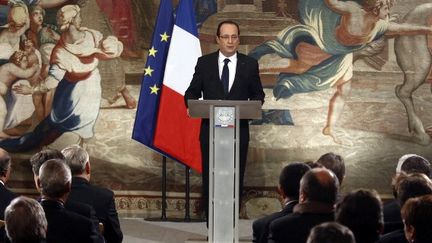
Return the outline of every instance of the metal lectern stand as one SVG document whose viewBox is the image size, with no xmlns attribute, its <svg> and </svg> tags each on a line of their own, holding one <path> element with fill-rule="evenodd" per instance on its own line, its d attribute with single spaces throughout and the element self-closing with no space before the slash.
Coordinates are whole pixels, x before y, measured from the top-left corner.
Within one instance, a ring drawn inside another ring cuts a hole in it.
<svg viewBox="0 0 432 243">
<path fill-rule="evenodd" d="M 261 101 L 209 100 L 188 100 L 189 114 L 192 117 L 209 118 L 210 122 L 209 147 L 209 225 L 208 243 L 232 242 L 239 243 L 239 237 L 238 232 L 239 208 L 239 151 L 240 145 L 239 141 L 240 133 L 240 129 L 235 129 L 240 127 L 240 119 L 260 119 L 262 114 L 261 109 Z"/>
</svg>

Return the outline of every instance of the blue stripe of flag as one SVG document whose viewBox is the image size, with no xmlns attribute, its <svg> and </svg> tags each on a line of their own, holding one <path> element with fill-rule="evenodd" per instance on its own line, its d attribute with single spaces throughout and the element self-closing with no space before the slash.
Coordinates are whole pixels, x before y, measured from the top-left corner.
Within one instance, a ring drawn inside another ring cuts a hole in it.
<svg viewBox="0 0 432 243">
<path fill-rule="evenodd" d="M 198 32 L 196 23 L 194 10 L 193 5 L 193 1 L 191 0 L 181 0 L 178 6 L 177 11 L 177 17 L 176 15 L 175 25 L 190 33 L 198 38 Z"/>
<path fill-rule="evenodd" d="M 158 150 L 153 147 L 153 141 L 158 111 L 158 107 L 167 56 L 173 28 L 174 20 L 172 1 L 170 0 L 161 0 L 161 1 L 155 27 L 149 52 L 145 66 L 141 87 L 132 138 L 153 149 Z"/>
</svg>

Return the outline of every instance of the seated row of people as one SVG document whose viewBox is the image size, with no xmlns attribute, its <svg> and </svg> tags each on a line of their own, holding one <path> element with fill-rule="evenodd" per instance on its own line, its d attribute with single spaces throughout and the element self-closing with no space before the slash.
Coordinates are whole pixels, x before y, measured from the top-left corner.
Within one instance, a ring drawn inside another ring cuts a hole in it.
<svg viewBox="0 0 432 243">
<path fill-rule="evenodd" d="M 6 232 L 8 237 L 4 238 L 4 229 L 0 241 L 4 239 L 12 242 L 40 242 L 35 240 L 30 241 L 17 239 L 35 239 L 39 237 L 49 243 L 54 242 L 70 243 L 83 242 L 122 242 L 123 237 L 115 205 L 114 195 L 111 190 L 90 185 L 91 168 L 88 153 L 82 148 L 77 145 L 72 145 L 61 151 L 49 149 L 40 151 L 31 157 L 30 161 L 32 168 L 36 189 L 41 193 L 37 201 L 43 209 L 44 218 L 47 222 L 46 233 L 42 234 L 43 223 L 41 218 L 39 224 L 31 226 L 25 224 L 34 223 L 35 219 L 15 221 L 14 215 L 31 211 L 37 212 L 38 208 L 34 204 L 33 200 L 25 197 L 18 197 L 3 186 L 10 173 L 11 160 L 6 151 L 0 149 L 0 170 L 6 172 L 1 175 L 2 186 L 0 190 L 0 210 L 4 210 L 9 205 L 5 213 Z M 39 227 L 37 231 L 27 232 L 21 230 L 27 227 Z M 43 214 L 38 213 L 39 217 Z M 8 197 L 2 195 L 10 195 Z"/>
<path fill-rule="evenodd" d="M 339 191 L 340 185 L 345 176 L 345 165 L 342 157 L 333 153 L 329 153 L 322 156 L 315 162 L 302 163 L 296 162 L 290 164 L 283 168 L 279 180 L 279 192 L 282 197 L 283 210 L 253 221 L 253 242 L 261 243 L 268 242 L 272 243 L 285 242 L 295 243 L 316 242 L 348 242 L 367 243 L 432 242 L 432 233 L 426 230 L 432 223 L 432 217 L 428 218 L 424 215 L 432 215 L 432 207 L 429 208 L 425 205 L 432 205 L 432 195 L 431 164 L 424 158 L 417 155 L 403 156 L 399 162 L 392 183 L 395 199 L 384 206 L 377 192 L 373 190 L 357 189 L 342 196 Z M 422 216 L 416 216 L 417 212 L 422 212 Z M 353 242 L 348 231 L 354 236 Z M 337 241 L 331 239 L 341 236 Z M 328 237 L 326 241 L 321 237 Z"/>
</svg>

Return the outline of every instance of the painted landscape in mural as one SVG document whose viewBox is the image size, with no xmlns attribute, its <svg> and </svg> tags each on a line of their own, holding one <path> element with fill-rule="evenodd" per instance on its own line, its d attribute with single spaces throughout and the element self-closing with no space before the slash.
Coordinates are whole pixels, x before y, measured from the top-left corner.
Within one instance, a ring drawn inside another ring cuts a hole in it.
<svg viewBox="0 0 432 243">
<path fill-rule="evenodd" d="M 295 161 L 314 161 L 322 154 L 331 151 L 343 155 L 347 164 L 347 176 L 343 190 L 361 187 L 373 187 L 383 194 L 391 194 L 390 183 L 398 157 L 406 153 L 417 153 L 432 160 L 431 137 L 432 114 L 431 75 L 431 41 L 432 5 L 428 0 L 405 1 L 381 0 L 370 1 L 296 0 L 237 1 L 196 0 L 195 4 L 203 54 L 216 50 L 214 38 L 217 23 L 230 18 L 241 25 L 240 51 L 259 60 L 261 77 L 266 95 L 262 120 L 252 121 L 250 145 L 245 180 L 246 194 L 244 215 L 252 217 L 277 204 L 275 189 L 280 168 L 287 163 Z M 93 170 L 93 182 L 116 190 L 120 210 L 132 214 L 152 214 L 160 208 L 159 193 L 162 157 L 131 138 L 140 86 L 159 1 L 121 0 L 68 0 L 8 1 L 0 1 L 0 20 L 2 27 L 0 35 L 0 124 L 2 128 L 0 146 L 17 150 L 16 138 L 29 132 L 43 131 L 45 139 L 48 130 L 53 134 L 43 143 L 51 147 L 60 148 L 79 141 L 91 154 Z M 184 166 L 169 160 L 168 169 L 168 190 L 173 193 L 168 203 L 169 210 L 181 212 L 183 204 Z M 33 151 L 14 153 L 15 162 L 11 185 L 19 188 L 32 187 L 31 172 L 27 160 Z M 193 202 L 198 202 L 202 176 L 192 171 L 191 181 Z M 71 43 L 67 35 L 84 35 L 82 46 Z M 86 87 L 62 85 L 62 79 L 75 80 Z M 59 10 L 66 4 L 77 4 L 79 8 L 72 8 L 58 15 Z M 67 125 L 51 129 L 55 119 L 66 121 Z M 29 148 L 36 145 L 30 143 L 23 146 Z"/>
</svg>

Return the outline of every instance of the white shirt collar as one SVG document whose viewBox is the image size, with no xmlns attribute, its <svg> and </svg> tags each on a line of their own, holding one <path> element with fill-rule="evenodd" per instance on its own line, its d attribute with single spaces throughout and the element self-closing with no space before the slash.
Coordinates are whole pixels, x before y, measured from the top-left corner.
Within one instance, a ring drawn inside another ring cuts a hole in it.
<svg viewBox="0 0 432 243">
<path fill-rule="evenodd" d="M 219 59 L 218 57 L 219 63 L 223 63 L 226 58 L 227 58 L 231 61 L 230 62 L 236 61 L 234 60 L 237 60 L 237 52 L 233 55 L 229 57 L 224 56 L 219 50 Z"/>
</svg>

